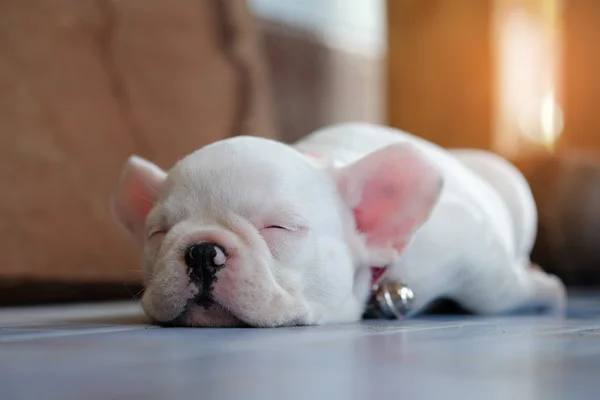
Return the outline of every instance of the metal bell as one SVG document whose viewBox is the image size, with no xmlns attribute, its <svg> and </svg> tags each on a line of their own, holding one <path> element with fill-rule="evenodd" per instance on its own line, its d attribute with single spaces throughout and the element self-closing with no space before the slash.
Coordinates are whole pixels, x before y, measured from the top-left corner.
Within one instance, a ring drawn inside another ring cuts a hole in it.
<svg viewBox="0 0 600 400">
<path fill-rule="evenodd" d="M 372 318 L 401 319 L 409 313 L 414 300 L 414 294 L 412 290 L 400 282 L 384 280 L 376 286 L 374 290 L 366 311 L 365 317 Z"/>
</svg>

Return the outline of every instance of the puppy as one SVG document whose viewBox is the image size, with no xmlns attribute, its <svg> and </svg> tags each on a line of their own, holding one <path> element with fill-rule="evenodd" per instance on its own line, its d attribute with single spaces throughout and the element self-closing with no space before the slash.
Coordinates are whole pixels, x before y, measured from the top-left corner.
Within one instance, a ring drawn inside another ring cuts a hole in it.
<svg viewBox="0 0 600 400">
<path fill-rule="evenodd" d="M 377 277 L 401 280 L 415 292 L 414 314 L 442 296 L 454 300 L 475 313 L 498 314 L 529 306 L 542 306 L 556 312 L 565 309 L 565 288 L 559 279 L 530 266 L 529 254 L 534 243 L 537 221 L 534 201 L 525 179 L 511 164 L 492 154 L 475 150 L 447 150 L 397 129 L 362 123 L 334 125 L 317 131 L 291 146 L 263 138 L 241 136 L 212 143 L 183 158 L 167 172 L 140 157 L 129 158 L 112 199 L 112 207 L 121 224 L 131 233 L 141 250 L 146 288 L 141 301 L 144 312 L 157 323 L 180 326 L 249 326 L 266 327 L 336 323 L 360 320 Z"/>
</svg>

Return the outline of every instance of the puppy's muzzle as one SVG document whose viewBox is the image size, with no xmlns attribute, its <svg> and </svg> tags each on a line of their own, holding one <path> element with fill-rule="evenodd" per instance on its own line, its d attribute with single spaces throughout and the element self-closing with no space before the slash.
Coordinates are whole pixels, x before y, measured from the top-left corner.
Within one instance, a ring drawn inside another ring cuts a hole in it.
<svg viewBox="0 0 600 400">
<path fill-rule="evenodd" d="M 186 265 L 189 269 L 189 276 L 198 286 L 199 290 L 199 294 L 197 299 L 197 303 L 208 306 L 212 303 L 212 298 L 211 294 L 213 285 L 217 278 L 217 272 L 226 265 L 227 253 L 221 246 L 215 243 L 203 242 L 191 245 L 186 250 L 184 259 Z"/>
</svg>

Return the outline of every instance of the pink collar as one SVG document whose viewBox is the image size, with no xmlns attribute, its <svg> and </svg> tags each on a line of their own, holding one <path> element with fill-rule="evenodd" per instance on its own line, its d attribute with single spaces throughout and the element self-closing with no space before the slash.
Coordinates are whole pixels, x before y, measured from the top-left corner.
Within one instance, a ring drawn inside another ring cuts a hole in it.
<svg viewBox="0 0 600 400">
<path fill-rule="evenodd" d="M 371 283 L 372 289 L 375 290 L 378 284 L 386 272 L 387 270 L 387 266 L 385 267 L 371 267 L 371 277 L 372 275 Z"/>
</svg>

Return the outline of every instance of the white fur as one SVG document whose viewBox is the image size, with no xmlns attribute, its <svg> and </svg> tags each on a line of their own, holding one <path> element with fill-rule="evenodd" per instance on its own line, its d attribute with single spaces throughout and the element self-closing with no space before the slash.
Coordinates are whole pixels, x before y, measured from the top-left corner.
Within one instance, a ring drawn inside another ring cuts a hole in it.
<svg viewBox="0 0 600 400">
<path fill-rule="evenodd" d="M 228 139 L 206 146 L 180 161 L 165 175 L 158 168 L 136 158 L 128 163 L 112 202 L 120 220 L 138 240 L 142 250 L 147 288 L 141 301 L 145 311 L 154 321 L 199 326 L 320 324 L 353 321 L 361 318 L 370 290 L 370 267 L 388 265 L 388 276 L 404 281 L 416 294 L 416 313 L 440 296 L 449 297 L 478 313 L 498 313 L 529 305 L 542 305 L 560 311 L 565 305 L 564 285 L 555 277 L 529 267 L 529 255 L 535 236 L 536 219 L 535 204 L 525 181 L 515 168 L 495 155 L 475 150 L 447 150 L 396 129 L 367 124 L 342 124 L 319 130 L 292 146 L 265 139 L 246 137 Z M 422 186 L 419 180 L 407 187 L 414 191 L 414 198 L 402 197 L 407 209 L 394 217 L 404 236 L 385 240 L 358 229 L 355 206 L 365 199 L 363 190 L 376 172 L 394 155 L 407 154 L 407 177 L 422 176 Z M 199 290 L 190 281 L 182 255 L 188 245 L 203 241 L 219 243 L 228 253 L 213 289 L 214 305 L 207 310 L 193 301 Z M 149 189 L 141 192 L 153 203 L 151 212 L 141 214 L 130 198 L 139 179 L 149 182 Z M 324 159 L 313 159 L 305 153 L 319 153 Z M 147 215 L 145 227 L 135 223 Z M 275 224 L 286 229 L 267 228 Z M 433 200 L 430 209 L 422 208 Z"/>
</svg>

